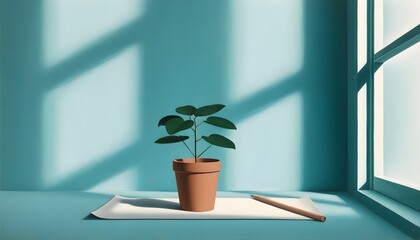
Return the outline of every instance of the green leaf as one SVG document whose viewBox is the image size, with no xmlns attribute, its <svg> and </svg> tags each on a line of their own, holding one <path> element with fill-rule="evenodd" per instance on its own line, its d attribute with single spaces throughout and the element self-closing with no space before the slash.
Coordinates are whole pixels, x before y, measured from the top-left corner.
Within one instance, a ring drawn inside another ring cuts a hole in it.
<svg viewBox="0 0 420 240">
<path fill-rule="evenodd" d="M 213 145 L 221 147 L 228 148 L 236 149 L 236 147 L 234 143 L 232 141 L 225 137 L 218 134 L 212 134 L 209 136 L 202 136 L 203 139 L 207 142 Z"/>
<path fill-rule="evenodd" d="M 166 137 L 159 138 L 159 139 L 154 142 L 160 144 L 165 144 L 181 142 L 186 140 L 190 137 L 186 136 L 164 136 Z"/>
<path fill-rule="evenodd" d="M 172 118 L 166 122 L 165 126 L 167 133 L 171 135 L 176 133 L 180 131 L 177 129 L 180 129 L 182 124 L 184 123 L 184 120 L 181 118 Z"/>
<path fill-rule="evenodd" d="M 186 130 L 190 128 L 194 125 L 194 121 L 190 120 L 187 120 L 183 122 L 178 130 L 179 131 L 181 131 Z"/>
<path fill-rule="evenodd" d="M 168 133 L 169 134 L 174 134 L 180 131 L 182 131 L 190 128 L 194 125 L 194 121 L 190 120 L 184 121 L 181 117 L 180 119 L 176 118 L 173 118 L 167 122 L 165 126 Z"/>
<path fill-rule="evenodd" d="M 161 126 L 167 125 L 166 124 L 169 120 L 174 118 L 178 118 L 182 119 L 182 118 L 176 115 L 169 115 L 167 116 L 166 116 L 159 120 L 158 125 L 158 127 Z"/>
<path fill-rule="evenodd" d="M 215 104 L 213 105 L 209 105 L 201 107 L 195 110 L 194 115 L 197 116 L 206 116 L 211 115 L 219 111 L 225 107 L 225 105 L 219 104 Z"/>
<path fill-rule="evenodd" d="M 235 125 L 230 121 L 224 118 L 218 117 L 208 117 L 207 120 L 204 121 L 205 123 L 219 127 L 229 129 L 237 129 Z"/>
<path fill-rule="evenodd" d="M 194 106 L 190 105 L 185 105 L 187 106 L 183 106 L 176 108 L 176 110 L 175 111 L 180 114 L 186 115 L 190 116 L 193 115 L 196 109 Z"/>
</svg>

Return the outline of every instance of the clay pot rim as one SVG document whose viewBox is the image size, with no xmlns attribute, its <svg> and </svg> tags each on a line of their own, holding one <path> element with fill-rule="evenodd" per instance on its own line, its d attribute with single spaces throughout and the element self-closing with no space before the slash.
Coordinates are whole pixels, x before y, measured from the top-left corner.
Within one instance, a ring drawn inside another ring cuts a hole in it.
<svg viewBox="0 0 420 240">
<path fill-rule="evenodd" d="M 193 158 L 184 158 L 180 159 L 177 159 L 173 160 L 173 169 L 175 172 L 196 173 L 204 173 L 219 172 L 221 168 L 220 160 L 219 159 L 207 158 L 198 158 L 199 162 L 195 162 Z M 190 162 L 184 162 L 184 160 L 188 160 Z"/>
<path fill-rule="evenodd" d="M 219 159 L 209 158 L 197 158 L 198 162 L 197 161 L 196 163 L 194 158 L 179 158 L 172 161 L 179 163 L 177 164 L 205 164 L 217 162 L 221 162 L 220 161 Z M 184 162 L 184 160 L 188 160 L 192 162 Z"/>
</svg>

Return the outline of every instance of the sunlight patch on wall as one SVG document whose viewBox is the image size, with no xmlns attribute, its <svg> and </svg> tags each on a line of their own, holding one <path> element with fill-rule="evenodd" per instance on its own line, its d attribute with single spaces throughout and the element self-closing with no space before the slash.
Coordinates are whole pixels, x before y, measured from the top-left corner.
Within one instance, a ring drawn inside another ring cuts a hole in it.
<svg viewBox="0 0 420 240">
<path fill-rule="evenodd" d="M 300 93 L 295 93 L 275 103 L 266 109 L 238 124 L 239 131 L 232 134 L 231 139 L 235 139 L 237 151 L 232 151 L 226 161 L 227 187 L 232 190 L 284 190 L 299 189 L 301 186 L 301 154 L 302 150 L 301 127 L 301 120 L 302 97 Z"/>
<path fill-rule="evenodd" d="M 298 72 L 301 68 L 303 63 L 303 6 L 302 2 L 297 0 L 289 1 L 261 0 L 234 0 L 232 3 L 232 23 L 231 62 L 232 68 L 231 77 L 232 81 L 230 86 L 232 100 L 238 101 L 251 95 Z"/>
<path fill-rule="evenodd" d="M 44 61 L 46 66 L 50 67 L 83 50 L 90 46 L 100 39 L 106 37 L 119 28 L 128 24 L 142 16 L 145 0 L 121 0 L 117 1 L 107 0 L 70 0 L 44 0 L 44 17 L 43 21 L 44 27 L 44 43 L 45 57 Z"/>
<path fill-rule="evenodd" d="M 136 168 L 131 168 L 114 176 L 106 180 L 87 190 L 88 192 L 105 193 L 114 193 L 117 191 L 134 191 L 137 189 L 138 177 L 138 172 Z"/>
<path fill-rule="evenodd" d="M 138 99 L 139 83 L 139 49 L 136 45 L 123 51 L 108 61 L 84 74 L 68 80 L 66 84 L 60 86 L 44 97 L 43 108 L 43 126 L 44 178 L 46 186 L 51 186 L 82 169 L 93 164 L 127 146 L 138 138 L 139 130 L 139 121 L 138 117 L 139 107 Z"/>
</svg>

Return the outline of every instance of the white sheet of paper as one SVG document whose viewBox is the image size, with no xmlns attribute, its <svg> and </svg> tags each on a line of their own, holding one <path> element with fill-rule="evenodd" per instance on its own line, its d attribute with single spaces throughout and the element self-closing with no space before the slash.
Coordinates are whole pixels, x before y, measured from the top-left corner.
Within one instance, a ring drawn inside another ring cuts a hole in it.
<svg viewBox="0 0 420 240">
<path fill-rule="evenodd" d="M 184 211 L 180 209 L 178 198 L 127 198 L 116 195 L 104 205 L 91 213 L 99 218 L 108 219 L 282 219 L 311 220 L 309 218 L 272 206 L 250 198 L 217 198 L 214 210 L 206 212 L 196 212 Z M 270 198 L 270 199 L 289 205 L 309 211 L 322 214 L 308 196 L 300 198 Z"/>
</svg>

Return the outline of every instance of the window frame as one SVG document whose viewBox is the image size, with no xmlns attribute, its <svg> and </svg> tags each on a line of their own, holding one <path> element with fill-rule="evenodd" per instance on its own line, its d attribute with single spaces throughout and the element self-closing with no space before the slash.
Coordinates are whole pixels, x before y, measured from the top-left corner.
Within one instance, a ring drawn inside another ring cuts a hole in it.
<svg viewBox="0 0 420 240">
<path fill-rule="evenodd" d="M 404 185 L 385 177 L 374 176 L 374 124 L 374 74 L 385 62 L 414 45 L 420 42 L 420 24 L 404 34 L 391 43 L 381 49 L 375 54 L 374 49 L 374 0 L 367 0 L 367 53 L 366 64 L 358 73 L 358 77 L 357 81 L 358 91 L 366 84 L 366 124 L 367 128 L 366 137 L 366 182 L 361 189 L 366 190 L 374 190 L 414 209 L 420 212 L 420 202 L 415 200 L 420 199 L 420 191 Z"/>
</svg>

